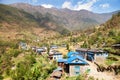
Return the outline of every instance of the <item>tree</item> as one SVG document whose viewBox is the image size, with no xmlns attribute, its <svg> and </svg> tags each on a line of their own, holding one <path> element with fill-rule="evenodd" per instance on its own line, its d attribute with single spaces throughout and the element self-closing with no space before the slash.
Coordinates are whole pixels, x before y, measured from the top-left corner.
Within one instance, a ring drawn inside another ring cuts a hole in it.
<svg viewBox="0 0 120 80">
<path fill-rule="evenodd" d="M 108 34 L 109 37 L 113 37 L 117 35 L 114 33 L 117 33 L 113 30 L 110 30 Z"/>
<path fill-rule="evenodd" d="M 20 62 L 17 64 L 15 69 L 11 71 L 11 76 L 13 80 L 19 80 L 17 79 L 22 80 L 45 80 L 52 72 L 56 67 L 56 64 L 52 62 L 50 63 L 48 60 L 47 56 L 37 56 L 39 57 L 32 55 L 34 54 L 25 56 L 25 60 Z M 37 57 L 37 60 L 34 58 Z"/>
<path fill-rule="evenodd" d="M 70 51 L 69 44 L 67 44 L 66 47 L 68 51 Z"/>
<path fill-rule="evenodd" d="M 82 46 L 81 44 L 81 48 L 88 48 L 89 47 L 86 41 L 85 40 Z"/>
</svg>

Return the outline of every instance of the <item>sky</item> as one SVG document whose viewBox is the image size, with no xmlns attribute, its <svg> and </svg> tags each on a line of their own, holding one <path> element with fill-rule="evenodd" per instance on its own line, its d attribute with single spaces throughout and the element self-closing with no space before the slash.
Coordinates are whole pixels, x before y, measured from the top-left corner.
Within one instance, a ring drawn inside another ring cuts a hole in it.
<svg viewBox="0 0 120 80">
<path fill-rule="evenodd" d="M 50 8 L 54 7 L 59 8 L 67 8 L 69 9 L 78 11 L 83 9 L 91 11 L 97 13 L 106 13 L 115 11 L 120 10 L 120 0 L 0 0 L 0 3 L 5 4 L 21 3 L 28 3 L 32 5 L 40 5 L 46 8 Z"/>
</svg>

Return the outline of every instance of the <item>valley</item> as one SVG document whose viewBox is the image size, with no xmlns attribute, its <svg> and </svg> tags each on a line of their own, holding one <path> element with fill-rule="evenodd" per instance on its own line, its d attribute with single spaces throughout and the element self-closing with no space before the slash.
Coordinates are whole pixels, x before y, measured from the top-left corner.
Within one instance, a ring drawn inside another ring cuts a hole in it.
<svg viewBox="0 0 120 80">
<path fill-rule="evenodd" d="M 16 3 L 7 5 L 3 4 L 0 4 L 0 80 L 56 80 L 54 79 L 63 80 L 119 80 L 120 78 L 120 21 L 120 10 L 114 12 L 106 13 L 94 13 L 90 11 L 84 10 L 76 11 L 68 9 L 46 8 L 42 6 L 35 6 L 25 3 Z"/>
</svg>

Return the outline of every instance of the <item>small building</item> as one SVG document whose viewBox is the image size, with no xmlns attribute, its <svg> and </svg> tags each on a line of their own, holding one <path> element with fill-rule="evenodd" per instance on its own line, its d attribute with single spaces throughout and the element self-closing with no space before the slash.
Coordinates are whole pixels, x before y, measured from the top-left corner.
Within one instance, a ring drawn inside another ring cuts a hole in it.
<svg viewBox="0 0 120 80">
<path fill-rule="evenodd" d="M 50 48 L 53 49 L 58 49 L 58 46 L 56 45 L 51 45 Z"/>
<path fill-rule="evenodd" d="M 89 49 L 87 52 L 87 60 L 93 61 L 99 59 L 99 58 L 104 59 L 107 57 L 108 57 L 108 53 L 102 50 L 94 49 Z"/>
<path fill-rule="evenodd" d="M 49 53 L 49 57 L 50 59 L 55 60 L 62 59 L 63 57 L 62 53 L 59 52 L 55 50 L 54 50 Z"/>
<path fill-rule="evenodd" d="M 36 48 L 36 53 L 40 54 L 40 55 L 44 52 L 45 52 L 47 51 L 43 48 Z"/>
<path fill-rule="evenodd" d="M 58 67 L 58 68 L 54 70 L 50 76 L 50 79 L 47 80 L 59 80 L 62 76 L 62 68 Z"/>
<path fill-rule="evenodd" d="M 75 56 L 68 58 L 67 62 L 65 63 L 66 65 L 67 70 L 66 68 L 67 71 L 65 72 L 69 73 L 70 76 L 75 76 L 83 73 L 87 70 L 85 70 L 85 66 L 88 66 L 88 64 L 82 57 L 78 56 Z"/>
<path fill-rule="evenodd" d="M 59 53 L 54 53 L 53 56 L 53 60 L 56 60 L 64 58 L 63 57 L 62 53 L 57 52 Z"/>
<path fill-rule="evenodd" d="M 77 51 L 76 52 L 80 53 L 78 54 L 81 55 L 85 60 L 87 57 L 87 53 L 88 49 L 86 48 L 79 48 L 75 50 Z"/>
<path fill-rule="evenodd" d="M 67 54 L 68 58 L 66 59 L 58 59 L 57 63 L 58 61 L 58 66 L 62 67 L 64 71 L 65 72 L 69 74 L 69 76 L 75 76 L 83 73 L 87 70 L 86 66 L 87 68 L 88 64 L 86 60 L 81 56 L 80 57 L 78 52 L 70 52 Z"/>
<path fill-rule="evenodd" d="M 102 50 L 96 49 L 92 49 L 82 48 L 78 48 L 80 49 L 76 49 L 76 52 L 80 53 L 78 54 L 80 55 L 85 59 L 91 61 L 93 61 L 97 59 L 98 58 L 104 58 L 108 57 L 108 53 Z"/>
<path fill-rule="evenodd" d="M 112 45 L 113 48 L 116 49 L 120 49 L 120 43 Z"/>
<path fill-rule="evenodd" d="M 24 50 L 28 50 L 28 46 L 27 43 L 23 42 L 20 42 L 19 44 L 19 48 L 20 48 Z"/>
</svg>

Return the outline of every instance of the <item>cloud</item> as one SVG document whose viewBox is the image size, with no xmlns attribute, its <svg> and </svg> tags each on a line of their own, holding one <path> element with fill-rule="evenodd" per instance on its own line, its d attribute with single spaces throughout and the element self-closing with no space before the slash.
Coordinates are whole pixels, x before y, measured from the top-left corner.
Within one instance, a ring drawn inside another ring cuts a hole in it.
<svg viewBox="0 0 120 80">
<path fill-rule="evenodd" d="M 71 9 L 72 7 L 72 6 L 71 2 L 67 1 L 66 1 L 62 4 L 62 8 L 66 8 Z"/>
<path fill-rule="evenodd" d="M 62 8 L 67 8 L 73 10 L 79 10 L 83 9 L 91 11 L 93 6 L 98 0 L 87 0 L 86 2 L 83 0 L 76 3 L 78 4 L 75 5 L 71 5 L 73 4 L 69 1 L 65 1 L 62 5 Z"/>
<path fill-rule="evenodd" d="M 103 8 L 109 8 L 110 5 L 107 3 L 103 4 L 98 5 Z"/>
<path fill-rule="evenodd" d="M 42 4 L 41 6 L 45 7 L 46 8 L 50 8 L 55 7 L 53 5 L 49 4 Z"/>
</svg>

